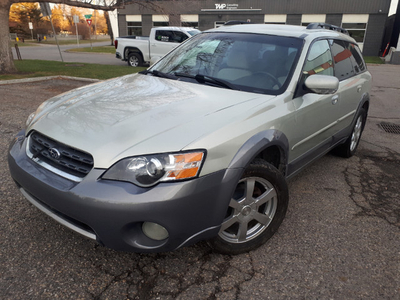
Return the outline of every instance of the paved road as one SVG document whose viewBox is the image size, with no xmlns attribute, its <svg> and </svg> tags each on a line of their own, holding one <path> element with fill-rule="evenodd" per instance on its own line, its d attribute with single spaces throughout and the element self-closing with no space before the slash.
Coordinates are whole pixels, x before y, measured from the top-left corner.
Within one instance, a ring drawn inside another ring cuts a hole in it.
<svg viewBox="0 0 400 300">
<path fill-rule="evenodd" d="M 60 47 L 60 48 L 64 62 L 69 62 L 90 63 L 112 65 L 127 65 L 127 63 L 115 58 L 115 54 L 98 54 L 88 53 L 66 52 L 66 50 L 73 48 L 77 48 L 77 45 L 65 45 Z M 44 60 L 61 61 L 60 55 L 57 46 L 55 45 L 38 44 L 38 46 L 31 46 L 19 47 L 22 59 L 33 59 Z M 109 45 L 111 42 L 105 42 L 93 43 L 93 46 L 100 46 Z M 12 47 L 14 59 L 18 58 L 17 57 L 14 47 Z M 90 47 L 90 44 L 81 44 L 80 47 Z"/>
<path fill-rule="evenodd" d="M 3 299 L 254 299 L 400 299 L 400 134 L 387 134 L 377 125 L 383 121 L 400 124 L 400 66 L 369 66 L 374 78 L 370 114 L 357 155 L 349 159 L 344 159 L 328 154 L 290 181 L 290 201 L 287 217 L 276 235 L 266 244 L 255 251 L 237 256 L 226 256 L 212 253 L 204 242 L 169 253 L 153 254 L 122 253 L 104 248 L 59 225 L 32 206 L 21 196 L 8 174 L 5 156 L 8 144 L 15 132 L 22 128 L 27 117 L 41 101 L 51 96 L 86 83 L 66 80 L 29 84 L 0 86 L 0 167 L 0 294 Z"/>
</svg>

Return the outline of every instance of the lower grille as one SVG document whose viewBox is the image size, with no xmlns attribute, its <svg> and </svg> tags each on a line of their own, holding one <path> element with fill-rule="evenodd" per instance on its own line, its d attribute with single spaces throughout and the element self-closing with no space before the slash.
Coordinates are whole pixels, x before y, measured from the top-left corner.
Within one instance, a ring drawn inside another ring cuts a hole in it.
<svg viewBox="0 0 400 300">
<path fill-rule="evenodd" d="M 85 177 L 93 167 L 93 157 L 89 154 L 61 143 L 37 132 L 32 132 L 29 137 L 29 151 L 32 155 L 32 159 L 36 160 L 38 159 L 54 168 L 71 175 L 80 178 Z"/>
</svg>

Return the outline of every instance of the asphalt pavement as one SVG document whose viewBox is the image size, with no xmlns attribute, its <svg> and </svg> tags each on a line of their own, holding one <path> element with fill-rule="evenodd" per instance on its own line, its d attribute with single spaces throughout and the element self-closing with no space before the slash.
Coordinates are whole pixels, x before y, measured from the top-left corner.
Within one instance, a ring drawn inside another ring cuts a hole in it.
<svg viewBox="0 0 400 300">
<path fill-rule="evenodd" d="M 64 45 L 60 46 L 61 53 L 63 58 L 64 62 L 68 62 L 91 63 L 95 64 L 118 65 L 123 65 L 127 66 L 127 63 L 120 60 L 115 57 L 115 54 L 97 53 L 73 52 L 66 51 L 73 48 L 78 48 L 77 44 L 72 45 Z M 60 53 L 58 49 L 57 45 L 41 44 L 36 44 L 36 46 L 27 46 L 19 47 L 19 49 L 22 59 L 35 59 L 40 60 L 61 61 Z M 95 46 L 101 46 L 110 45 L 109 41 L 104 42 L 93 42 L 92 45 Z M 14 46 L 12 49 L 14 59 L 17 59 L 17 57 Z M 80 44 L 80 48 L 86 47 L 90 47 L 90 44 Z"/>
<path fill-rule="evenodd" d="M 386 65 L 372 65 L 368 67 L 374 77 L 368 121 L 356 155 L 349 159 L 344 159 L 328 154 L 307 168 L 289 182 L 290 200 L 287 216 L 276 235 L 259 249 L 242 255 L 229 256 L 213 253 L 204 242 L 169 253 L 151 254 L 124 253 L 107 249 L 63 227 L 32 206 L 20 193 L 10 177 L 6 161 L 7 148 L 15 133 L 24 127 L 26 118 L 44 100 L 52 96 L 89 83 L 75 80 L 54 80 L 31 83 L 19 83 L 0 85 L 0 208 L 0 298 L 7 299 L 258 299 L 400 299 L 400 134 L 387 133 L 379 126 L 383 122 L 400 125 L 400 66 Z"/>
</svg>

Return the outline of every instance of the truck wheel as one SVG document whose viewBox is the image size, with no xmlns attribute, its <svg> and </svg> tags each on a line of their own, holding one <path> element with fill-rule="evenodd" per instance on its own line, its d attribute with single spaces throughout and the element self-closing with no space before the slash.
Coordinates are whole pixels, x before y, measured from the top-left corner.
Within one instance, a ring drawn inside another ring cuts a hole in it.
<svg viewBox="0 0 400 300">
<path fill-rule="evenodd" d="M 142 60 L 140 55 L 136 53 L 130 53 L 128 57 L 128 58 L 127 62 L 129 66 L 133 67 L 137 67 L 142 65 Z"/>
<path fill-rule="evenodd" d="M 250 164 L 237 184 L 236 188 L 229 204 L 225 218 L 222 223 L 218 236 L 207 242 L 211 247 L 220 253 L 229 254 L 240 254 L 257 248 L 270 239 L 277 230 L 284 219 L 287 210 L 289 197 L 287 184 L 283 175 L 274 167 L 263 160 L 258 159 Z"/>
</svg>

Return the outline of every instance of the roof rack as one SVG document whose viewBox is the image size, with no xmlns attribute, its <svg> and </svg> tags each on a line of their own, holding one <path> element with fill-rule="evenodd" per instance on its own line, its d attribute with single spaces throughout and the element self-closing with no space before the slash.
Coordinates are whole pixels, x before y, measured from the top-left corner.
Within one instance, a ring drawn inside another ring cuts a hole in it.
<svg viewBox="0 0 400 300">
<path fill-rule="evenodd" d="M 247 24 L 253 24 L 255 23 L 245 21 L 237 20 L 230 20 L 226 22 L 225 21 L 224 26 L 229 25 Z"/>
<path fill-rule="evenodd" d="M 308 29 L 326 29 L 336 31 L 343 33 L 347 35 L 349 35 L 349 33 L 346 29 L 333 25 L 325 23 L 311 23 L 305 28 Z"/>
</svg>

